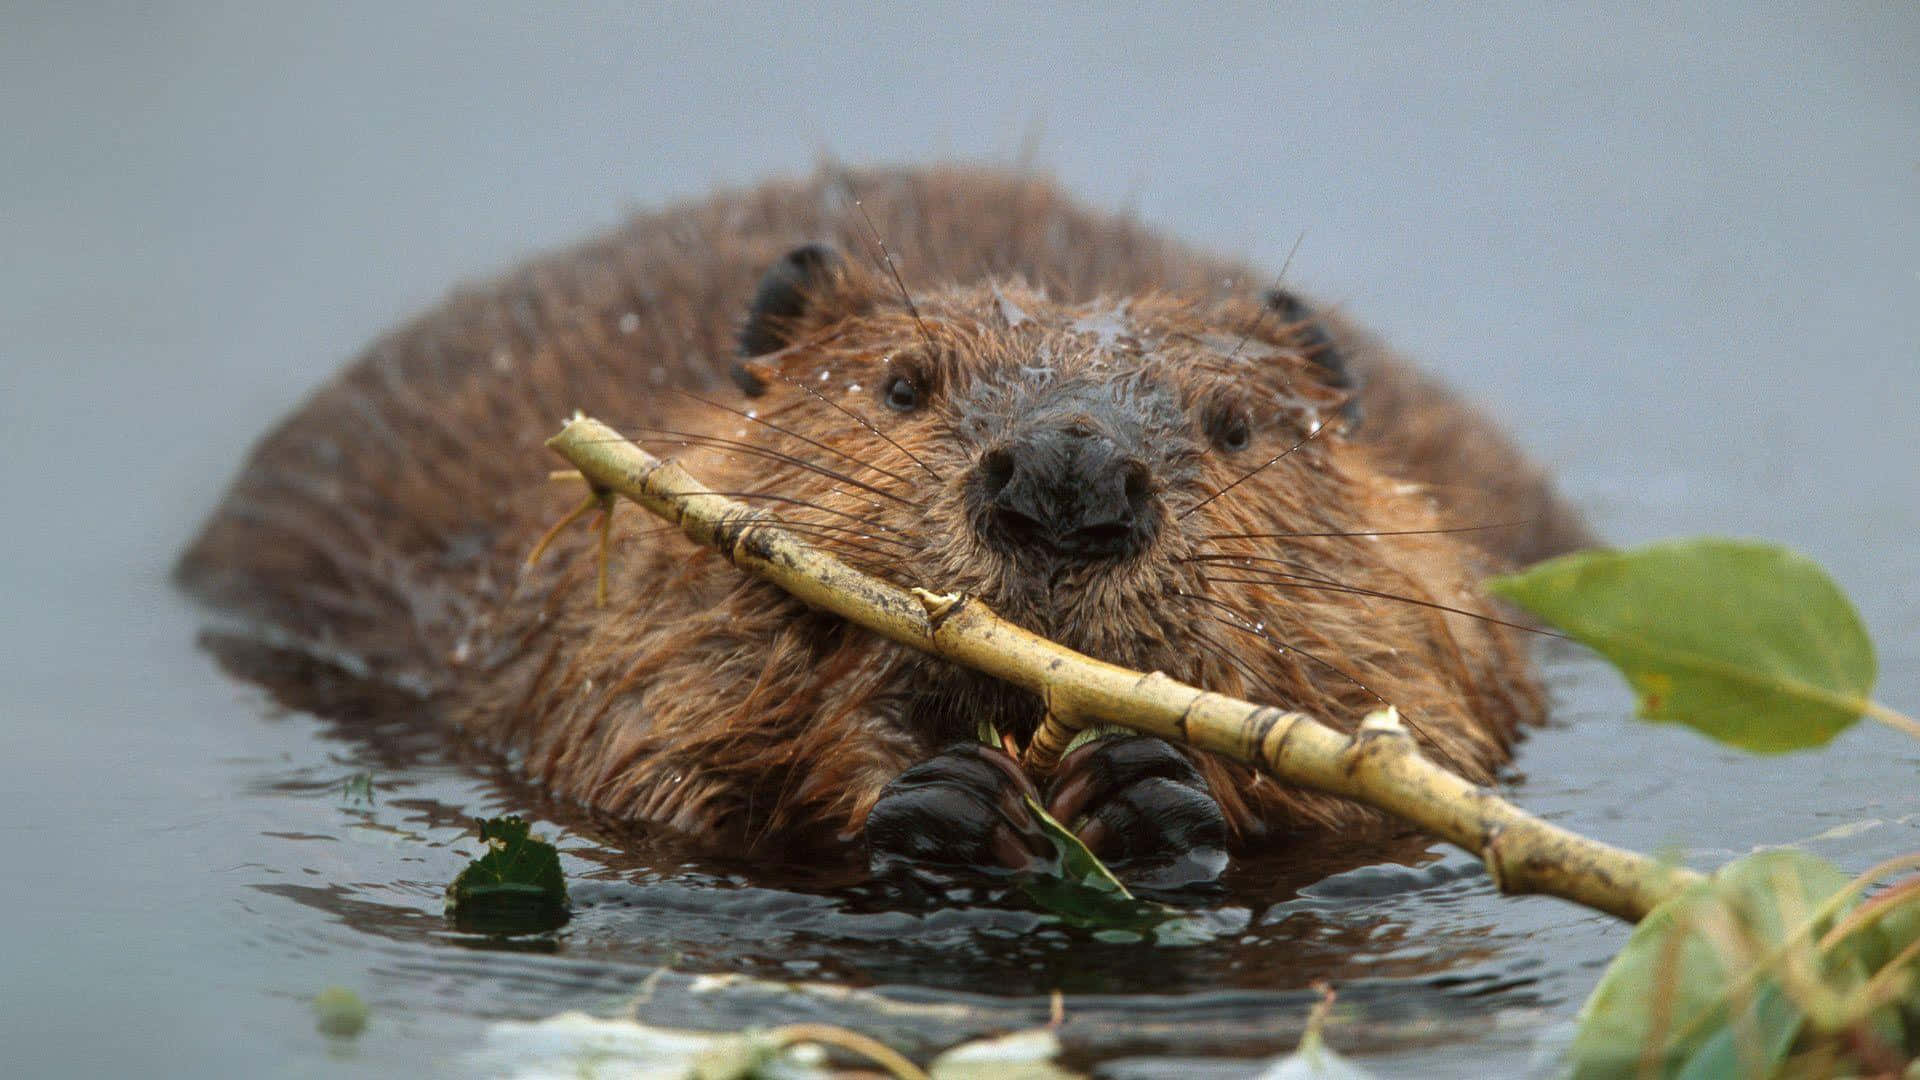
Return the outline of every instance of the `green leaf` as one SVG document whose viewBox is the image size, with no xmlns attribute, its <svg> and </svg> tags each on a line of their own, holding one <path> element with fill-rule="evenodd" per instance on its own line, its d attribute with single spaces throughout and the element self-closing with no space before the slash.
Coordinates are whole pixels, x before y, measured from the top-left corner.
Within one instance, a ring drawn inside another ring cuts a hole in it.
<svg viewBox="0 0 1920 1080">
<path fill-rule="evenodd" d="M 1554 559 L 1515 575 L 1489 581 L 1486 587 L 1598 651 L 1623 673 L 1637 694 L 1640 715 L 1653 722 L 1685 724 L 1721 741 L 1755 752 L 1780 752 L 1824 745 L 1866 712 L 1877 669 L 1872 646 L 1850 601 L 1814 562 L 1776 545 L 1707 538 L 1663 543 L 1628 551 L 1588 551 Z"/>
<path fill-rule="evenodd" d="M 1832 925 L 1836 913 L 1825 913 L 1815 925 L 1806 925 L 1826 900 L 1848 885 L 1848 876 L 1823 861 L 1797 850 L 1764 851 L 1727 865 L 1713 877 L 1655 908 L 1637 927 L 1583 1007 L 1569 1058 L 1575 1080 L 1640 1075 L 1702 1077 L 1768 1075 L 1784 1060 L 1806 1022 L 1803 1010 L 1777 978 L 1778 957 L 1788 948 L 1813 958 L 1817 937 Z M 1865 973 L 1858 963 L 1824 964 L 1816 958 L 1808 961 L 1837 993 L 1852 988 Z"/>
<path fill-rule="evenodd" d="M 1104 863 L 1088 849 L 1078 836 L 1051 815 L 1034 799 L 1027 797 L 1025 801 L 1030 811 L 1055 848 L 1060 868 L 1060 877 L 1092 893 L 1128 900 L 1134 897 Z"/>
<path fill-rule="evenodd" d="M 465 868 L 447 888 L 446 915 L 461 931 L 491 934 L 519 934 L 544 932 L 564 924 L 569 916 L 568 896 L 556 848 L 531 834 L 529 824 L 517 816 L 481 820 L 479 833 L 488 850 Z"/>
<path fill-rule="evenodd" d="M 1677 1075 L 1679 1080 L 1715 1080 L 1755 1075 L 1750 1066 L 1764 1064 L 1767 1074 L 1785 1060 L 1803 1026 L 1804 1017 L 1776 983 L 1766 983 L 1755 994 L 1747 1028 L 1742 1030 L 1729 1023 L 1711 1031 L 1688 1057 Z"/>
<path fill-rule="evenodd" d="M 1057 873 L 1031 876 L 1021 882 L 1021 888 L 1035 903 L 1070 924 L 1094 930 L 1104 941 L 1127 942 L 1151 937 L 1160 944 L 1190 944 L 1211 939 L 1213 935 L 1201 921 L 1171 906 L 1136 898 L 1073 832 L 1053 817 L 1037 802 L 1028 796 L 1025 804 L 1056 849 Z"/>
</svg>

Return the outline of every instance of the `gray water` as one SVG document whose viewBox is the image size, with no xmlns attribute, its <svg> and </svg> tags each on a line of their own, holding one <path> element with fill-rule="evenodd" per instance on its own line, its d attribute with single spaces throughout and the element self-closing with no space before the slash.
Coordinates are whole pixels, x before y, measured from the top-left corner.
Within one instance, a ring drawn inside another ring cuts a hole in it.
<svg viewBox="0 0 1920 1080">
<path fill-rule="evenodd" d="M 1772 537 L 1812 554 L 1850 590 L 1881 649 L 1883 701 L 1920 709 L 1920 101 L 1920 7 L 1554 13 L 1484 4 L 1415 20 L 1409 8 L 1231 7 L 1122 13 L 972 3 L 748 13 L 725 7 L 470 10 L 466 5 L 260 4 L 89 13 L 83 5 L 11 5 L 0 19 L 0 437 L 9 557 L 0 566 L 0 836 L 6 837 L 0 957 L 0 1039 L 9 1075 L 454 1072 L 488 1020 L 612 1007 L 658 967 L 873 987 L 1030 1024 L 1058 985 L 1092 1055 L 1125 1076 L 1289 1046 L 1315 973 L 1334 977 L 1355 1012 L 1333 1035 L 1386 1075 L 1514 1074 L 1577 1006 L 1626 928 L 1552 899 L 1501 899 L 1454 854 L 1417 871 L 1386 864 L 1293 896 L 1300 867 L 1260 867 L 1215 914 L 1246 928 L 1201 950 L 1160 953 L 1094 945 L 989 905 L 936 915 L 631 850 L 469 754 L 399 722 L 353 726 L 288 711 L 218 669 L 194 643 L 200 617 L 164 585 L 164 569 L 263 428 L 368 339 L 468 279 L 616 222 L 625 209 L 807 168 L 824 152 L 853 162 L 1031 158 L 1094 204 L 1125 206 L 1183 238 L 1275 268 L 1304 230 L 1290 279 L 1352 311 L 1501 414 L 1614 541 L 1706 532 Z M 1558 721 L 1524 747 L 1514 798 L 1566 826 L 1635 848 L 1681 845 L 1702 866 L 1764 844 L 1802 841 L 1851 870 L 1920 846 L 1920 746 L 1865 726 L 1818 754 L 1753 760 L 1629 718 L 1629 698 L 1598 664 L 1552 654 Z M 439 891 L 471 851 L 465 820 L 514 809 L 560 838 L 582 911 L 546 953 L 478 952 L 441 922 Z M 787 1009 L 742 993 L 700 1000 L 665 981 L 658 1017 L 739 1026 Z M 357 1044 L 332 1046 L 314 1029 L 306 998 L 336 982 L 369 1000 L 374 1020 Z M 360 770 L 376 775 L 372 807 L 343 804 L 337 785 Z"/>
</svg>

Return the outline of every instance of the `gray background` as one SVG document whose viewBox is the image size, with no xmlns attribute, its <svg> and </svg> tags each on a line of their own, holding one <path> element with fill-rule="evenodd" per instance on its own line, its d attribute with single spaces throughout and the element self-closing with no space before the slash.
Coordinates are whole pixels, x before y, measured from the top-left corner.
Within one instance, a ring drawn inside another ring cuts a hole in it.
<svg viewBox="0 0 1920 1080">
<path fill-rule="evenodd" d="M 370 337 L 468 279 L 616 221 L 625 209 L 805 169 L 825 153 L 855 162 L 1032 157 L 1076 193 L 1273 268 L 1304 230 L 1291 280 L 1347 308 L 1504 415 L 1614 540 L 1704 532 L 1764 535 L 1806 549 L 1854 593 L 1883 651 L 1883 699 L 1920 708 L 1920 473 L 1914 419 L 1920 369 L 1920 9 L 1910 4 L 1773 7 L 1742 3 L 1582 11 L 1484 3 L 1432 12 L 1409 5 L 1110 9 L 974 3 L 776 10 L 724 7 L 273 5 L 10 5 L 0 20 L 0 481 L 9 555 L 0 566 L 0 834 L 8 838 L 0 960 L 0 1042 L 27 1072 L 116 1067 L 192 1072 L 273 1060 L 324 1067 L 294 998 L 374 962 L 350 936 L 310 949 L 239 889 L 262 826 L 221 763 L 303 753 L 301 731 L 258 724 L 258 703 L 214 674 L 191 645 L 195 619 L 160 578 L 255 436 Z M 1691 756 L 1720 763 L 1680 791 L 1623 815 L 1639 788 L 1600 789 L 1586 823 L 1647 845 L 1697 828 L 1733 850 L 1860 818 L 1853 792 L 1879 790 L 1908 831 L 1883 845 L 1912 850 L 1914 748 L 1878 731 L 1849 733 L 1831 755 L 1751 765 L 1665 733 L 1623 728 L 1584 752 L 1542 735 L 1522 765 L 1605 776 Z M 1774 829 L 1697 824 L 1768 818 L 1786 800 L 1795 810 Z"/>
</svg>

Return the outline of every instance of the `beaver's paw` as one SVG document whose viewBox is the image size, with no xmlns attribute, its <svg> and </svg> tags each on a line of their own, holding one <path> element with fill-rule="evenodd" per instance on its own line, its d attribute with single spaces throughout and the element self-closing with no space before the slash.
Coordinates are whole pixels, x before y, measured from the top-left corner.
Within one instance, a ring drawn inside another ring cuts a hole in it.
<svg viewBox="0 0 1920 1080">
<path fill-rule="evenodd" d="M 1024 802 L 1040 795 L 1013 759 L 999 749 L 976 743 L 959 743 L 902 773 L 886 786 L 867 818 L 864 830 L 874 873 L 917 867 L 958 867 L 1023 871 L 1039 868 L 1054 858 L 1052 846 Z"/>
<path fill-rule="evenodd" d="M 1058 763 L 1045 805 L 1049 813 L 1078 835 L 1092 852 L 1110 865 L 1129 885 L 1153 889 L 1173 889 L 1213 881 L 1227 868 L 1227 826 L 1223 813 L 1195 764 L 1169 743 L 1153 737 L 1105 737 L 1080 746 Z"/>
</svg>

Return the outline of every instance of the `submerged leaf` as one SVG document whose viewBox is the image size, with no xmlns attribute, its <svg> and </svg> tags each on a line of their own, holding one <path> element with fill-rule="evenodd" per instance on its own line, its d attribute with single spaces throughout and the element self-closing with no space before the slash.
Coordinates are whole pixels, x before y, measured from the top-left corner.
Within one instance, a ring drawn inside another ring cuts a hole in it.
<svg viewBox="0 0 1920 1080">
<path fill-rule="evenodd" d="M 1096 931 L 1096 935 L 1118 943 L 1150 937 L 1161 944 L 1193 944 L 1213 937 L 1201 921 L 1171 906 L 1135 897 L 1075 834 L 1029 797 L 1025 804 L 1055 847 L 1058 874 L 1031 876 L 1020 885 L 1029 898 L 1067 923 Z"/>
<path fill-rule="evenodd" d="M 1685 724 L 1723 742 L 1758 752 L 1778 752 L 1820 746 L 1856 721 L 1868 707 L 1876 670 L 1873 648 L 1850 601 L 1814 562 L 1775 545 L 1708 538 L 1657 544 L 1629 551 L 1588 551 L 1550 560 L 1519 574 L 1489 581 L 1487 587 L 1596 650 L 1621 670 L 1637 694 L 1640 714 L 1652 722 Z"/>
<path fill-rule="evenodd" d="M 460 930 L 491 934 L 539 933 L 559 927 L 569 918 L 569 902 L 556 848 L 531 834 L 529 824 L 517 816 L 481 820 L 478 830 L 488 850 L 464 869 L 447 888 L 446 914 Z"/>
</svg>

